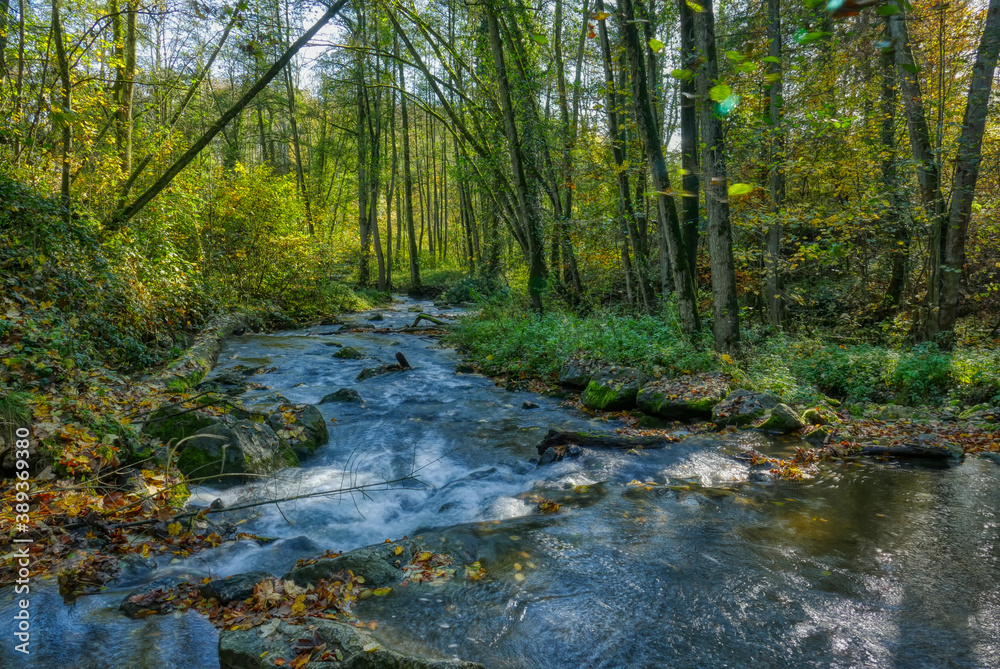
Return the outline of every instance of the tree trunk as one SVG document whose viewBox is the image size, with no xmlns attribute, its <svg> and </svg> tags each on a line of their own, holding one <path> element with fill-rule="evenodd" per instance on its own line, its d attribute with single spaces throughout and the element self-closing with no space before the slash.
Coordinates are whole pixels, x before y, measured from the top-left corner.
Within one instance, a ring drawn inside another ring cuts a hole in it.
<svg viewBox="0 0 1000 669">
<path fill-rule="evenodd" d="M 943 282 L 939 316 L 939 329 L 943 332 L 953 332 L 957 316 L 961 278 L 965 263 L 965 243 L 982 157 L 982 145 L 986 124 L 989 103 L 1000 46 L 1000 0 L 991 0 L 983 34 L 975 62 L 968 100 L 958 144 L 945 248 Z"/>
<path fill-rule="evenodd" d="M 687 0 L 679 0 L 681 40 L 681 67 L 692 74 L 680 81 L 680 113 L 682 170 L 682 230 L 684 247 L 697 286 L 697 260 L 700 214 L 698 142 L 698 130 L 694 75 L 699 58 L 695 45 L 693 11 Z"/>
<path fill-rule="evenodd" d="M 407 231 L 410 277 L 411 289 L 419 288 L 421 283 L 418 256 L 417 239 L 415 233 L 412 194 L 413 186 L 412 179 L 410 149 L 410 130 L 403 61 L 399 61 L 399 75 L 401 95 L 401 107 L 403 143 L 403 191 Z M 398 42 L 393 45 L 398 56 Z"/>
<path fill-rule="evenodd" d="M 70 221 L 71 211 L 70 186 L 71 181 L 70 158 L 72 150 L 72 126 L 71 122 L 72 108 L 72 87 L 70 77 L 69 61 L 66 53 L 60 13 L 61 9 L 61 0 L 52 0 L 52 31 L 55 47 L 61 84 L 62 101 L 60 105 L 61 109 L 62 141 L 63 147 L 61 169 L 61 204 L 66 222 Z"/>
<path fill-rule="evenodd" d="M 784 148 L 784 131 L 782 127 L 783 86 L 782 81 L 782 67 L 781 0 L 768 0 L 768 37 L 770 41 L 769 57 L 777 60 L 768 63 L 768 75 L 771 79 L 767 88 L 768 107 L 767 111 L 770 128 L 770 145 L 769 158 L 771 209 L 772 220 L 766 234 L 766 260 L 767 272 L 765 284 L 765 301 L 769 324 L 780 327 L 785 321 L 785 304 L 781 294 L 780 264 L 782 231 L 782 209 L 785 197 Z"/>
<path fill-rule="evenodd" d="M 697 78 L 698 95 L 701 102 L 701 123 L 704 146 L 702 156 L 708 229 L 707 235 L 712 277 L 714 332 L 715 349 L 720 352 L 737 350 L 740 340 L 739 319 L 728 195 L 728 183 L 721 121 L 709 97 L 709 90 L 718 77 L 713 5 L 712 0 L 706 0 L 703 11 L 695 17 L 697 47 L 705 59 Z"/>
<path fill-rule="evenodd" d="M 293 147 L 296 164 L 296 171 L 298 187 L 305 207 L 308 232 L 310 236 L 315 236 L 315 233 L 310 202 L 310 197 L 306 186 L 305 175 L 302 159 L 301 147 L 296 118 L 296 112 L 295 91 L 292 83 L 291 70 L 291 62 L 284 70 L 285 84 L 290 125 L 292 133 Z"/>
<path fill-rule="evenodd" d="M 366 287 L 370 285 L 370 255 L 369 198 L 370 188 L 368 180 L 369 150 L 367 146 L 370 134 L 368 128 L 368 118 L 367 92 L 364 82 L 359 55 L 357 90 L 357 139 L 358 181 L 357 187 L 358 193 L 358 219 L 360 242 L 359 276 L 358 280 L 359 286 Z"/>
<path fill-rule="evenodd" d="M 883 216 L 893 233 L 893 243 L 889 253 L 891 260 L 891 274 L 885 297 L 875 316 L 878 321 L 896 313 L 901 302 L 906 279 L 910 236 L 904 214 L 906 203 L 900 192 L 899 177 L 896 160 L 896 146 L 895 131 L 898 97 L 894 73 L 894 56 L 890 53 L 883 53 L 882 58 L 883 73 L 882 84 L 880 147 L 883 154 L 881 168 L 883 188 L 888 198 L 888 204 Z M 884 40 L 891 41 L 889 18 L 884 19 Z"/>
<path fill-rule="evenodd" d="M 618 17 L 619 27 L 628 57 L 633 89 L 633 102 L 637 125 L 641 135 L 654 188 L 658 194 L 657 198 L 661 237 L 665 241 L 675 285 L 682 328 L 686 334 L 692 334 L 700 328 L 692 269 L 684 252 L 679 223 L 660 139 L 660 134 L 653 114 L 648 90 L 644 59 L 636 27 L 633 0 L 621 0 Z"/>
<path fill-rule="evenodd" d="M 902 91 L 912 153 L 917 166 L 917 173 L 925 215 L 930 226 L 929 245 L 929 265 L 926 304 L 927 310 L 922 331 L 917 336 L 929 341 L 935 338 L 938 330 L 938 309 L 940 301 L 942 250 L 945 235 L 939 165 L 936 160 L 931 143 L 919 80 L 909 38 L 905 14 L 901 12 L 889 17 L 890 30 L 895 48 L 895 61 Z"/>
<path fill-rule="evenodd" d="M 493 7 L 486 11 L 489 34 L 495 69 L 504 125 L 512 171 L 514 175 L 514 188 L 517 200 L 517 213 L 522 228 L 526 234 L 528 245 L 529 274 L 528 279 L 528 291 L 532 306 L 537 312 L 542 310 L 541 298 L 545 288 L 546 274 L 544 255 L 544 247 L 535 192 L 529 187 L 522 159 L 521 150 L 504 59 L 497 12 Z"/>
<path fill-rule="evenodd" d="M 655 307 L 655 295 L 651 281 L 651 273 L 645 239 L 640 235 L 636 221 L 627 166 L 625 164 L 627 145 L 623 130 L 620 125 L 617 111 L 622 105 L 622 96 L 617 93 L 612 62 L 612 54 L 605 20 L 600 20 L 598 24 L 605 78 L 605 107 L 611 141 L 612 154 L 616 167 L 616 176 L 619 192 L 620 211 L 635 257 L 636 273 L 643 309 L 651 314 Z M 599 13 L 604 11 L 603 0 L 598 0 L 596 6 Z"/>
</svg>

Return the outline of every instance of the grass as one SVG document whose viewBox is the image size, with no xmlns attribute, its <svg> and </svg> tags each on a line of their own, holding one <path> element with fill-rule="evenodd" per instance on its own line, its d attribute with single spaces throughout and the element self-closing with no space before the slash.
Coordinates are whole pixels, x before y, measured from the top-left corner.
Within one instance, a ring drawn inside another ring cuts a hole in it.
<svg viewBox="0 0 1000 669">
<path fill-rule="evenodd" d="M 751 390 L 768 391 L 794 404 L 810 404 L 830 398 L 852 403 L 892 403 L 904 405 L 922 405 L 949 402 L 959 407 L 984 403 L 1000 404 L 1000 349 L 965 347 L 946 352 L 928 344 L 901 350 L 872 344 L 838 345 L 813 337 L 799 337 L 756 330 L 744 331 L 744 348 L 737 360 L 714 352 L 707 332 L 691 341 L 682 336 L 672 312 L 661 316 L 634 316 L 611 310 L 601 311 L 582 317 L 563 311 L 550 311 L 542 315 L 525 312 L 522 306 L 512 305 L 488 305 L 480 315 L 464 319 L 451 338 L 484 371 L 493 375 L 507 374 L 553 381 L 566 358 L 578 355 L 608 363 L 639 368 L 646 372 L 674 376 L 693 372 L 721 371 L 731 374 L 738 384 Z"/>
</svg>

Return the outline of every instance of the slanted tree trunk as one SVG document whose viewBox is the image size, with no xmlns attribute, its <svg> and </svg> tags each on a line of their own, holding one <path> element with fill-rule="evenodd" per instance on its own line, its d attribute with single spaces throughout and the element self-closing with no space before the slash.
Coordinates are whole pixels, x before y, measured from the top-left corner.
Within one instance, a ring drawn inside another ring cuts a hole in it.
<svg viewBox="0 0 1000 669">
<path fill-rule="evenodd" d="M 982 145 L 986 124 L 989 103 L 1000 46 L 1000 0 L 991 0 L 984 29 L 973 70 L 972 80 L 958 145 L 945 247 L 943 281 L 939 315 L 939 328 L 941 332 L 953 332 L 957 317 L 961 279 L 965 263 L 965 243 L 982 157 Z"/>
<path fill-rule="evenodd" d="M 915 161 L 923 208 L 930 227 L 926 311 L 922 331 L 917 333 L 920 339 L 933 340 L 938 332 L 938 308 L 940 300 L 942 253 L 945 236 L 940 171 L 931 143 L 920 84 L 910 42 L 905 13 L 901 13 L 889 17 L 890 31 L 895 49 L 895 59 L 907 120 L 911 150 Z"/>
<path fill-rule="evenodd" d="M 782 231 L 782 209 L 785 197 L 784 146 L 784 131 L 782 127 L 782 110 L 783 102 L 782 67 L 781 0 L 768 0 L 768 37 L 770 41 L 769 58 L 776 59 L 768 63 L 769 84 L 766 90 L 768 101 L 767 114 L 770 127 L 770 145 L 769 156 L 771 211 L 773 218 L 766 234 L 766 260 L 767 272 L 765 284 L 765 300 L 769 323 L 774 326 L 781 326 L 785 318 L 785 304 L 781 294 L 780 264 Z"/>
<path fill-rule="evenodd" d="M 542 310 L 542 297 L 546 282 L 546 271 L 544 255 L 544 245 L 535 190 L 529 186 L 524 165 L 503 52 L 497 10 L 493 8 L 487 8 L 486 15 L 491 46 L 511 167 L 514 177 L 514 188 L 517 204 L 517 215 L 527 238 L 529 271 L 528 280 L 528 291 L 532 306 L 537 312 Z"/>
<path fill-rule="evenodd" d="M 675 285 L 682 328 L 685 333 L 692 334 L 698 330 L 700 325 L 696 301 L 693 272 L 684 249 L 676 208 L 671 195 L 672 191 L 660 140 L 660 135 L 653 112 L 648 89 L 643 47 L 639 43 L 633 0 L 621 0 L 617 17 L 629 64 L 633 91 L 633 103 L 636 120 L 645 150 L 650 174 L 657 197 L 661 238 L 665 241 Z"/>
<path fill-rule="evenodd" d="M 728 195 L 728 185 L 723 136 L 720 118 L 709 97 L 709 91 L 718 77 L 713 5 L 712 0 L 706 0 L 703 11 L 695 17 L 697 47 L 705 59 L 697 78 L 698 95 L 701 103 L 701 123 L 704 147 L 702 155 L 703 177 L 706 201 L 708 246 L 711 264 L 715 347 L 717 351 L 735 351 L 740 343 L 739 319 Z"/>
<path fill-rule="evenodd" d="M 178 160 L 174 162 L 158 180 L 129 205 L 116 212 L 108 222 L 108 227 L 112 229 L 119 228 L 130 220 L 166 187 L 180 171 L 184 169 L 224 127 L 241 113 L 246 106 L 277 76 L 300 49 L 341 10 L 348 0 L 336 0 L 327 10 L 295 43 L 290 46 L 256 83 L 199 138 Z"/>
</svg>

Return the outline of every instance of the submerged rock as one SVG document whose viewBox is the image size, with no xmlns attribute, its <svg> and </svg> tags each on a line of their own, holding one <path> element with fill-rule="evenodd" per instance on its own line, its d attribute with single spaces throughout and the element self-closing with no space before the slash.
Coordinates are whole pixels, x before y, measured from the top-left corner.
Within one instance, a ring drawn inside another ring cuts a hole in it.
<svg viewBox="0 0 1000 669">
<path fill-rule="evenodd" d="M 729 376 L 719 373 L 687 375 L 674 379 L 658 381 L 644 386 L 637 395 L 637 406 L 645 413 L 671 420 L 688 420 L 711 417 L 713 406 L 725 398 L 729 389 Z"/>
<path fill-rule="evenodd" d="M 738 427 L 748 425 L 763 416 L 766 411 L 775 407 L 778 403 L 778 399 L 769 394 L 754 392 L 743 389 L 736 389 L 713 408 L 712 417 L 713 422 L 720 427 L 730 425 Z"/>
<path fill-rule="evenodd" d="M 282 665 L 290 667 L 299 653 L 295 649 L 300 639 L 312 637 L 325 644 L 331 655 L 329 660 L 312 660 L 308 666 L 321 669 L 484 669 L 482 665 L 456 659 L 433 659 L 403 655 L 376 642 L 370 634 L 348 623 L 319 618 L 308 618 L 309 629 L 280 620 L 266 630 L 261 626 L 247 630 L 224 630 L 219 637 L 219 659 L 221 669 L 272 669 L 279 658 L 283 660 Z"/>
<path fill-rule="evenodd" d="M 349 346 L 344 346 L 331 356 L 340 359 L 362 359 L 366 356 L 361 352 L 354 348 Z"/>
<path fill-rule="evenodd" d="M 631 368 L 612 368 L 597 373 L 592 378 L 583 393 L 581 399 L 584 405 L 595 410 L 606 410 L 610 411 L 634 408 L 639 389 L 644 380 L 641 372 Z"/>
<path fill-rule="evenodd" d="M 771 409 L 765 412 L 763 419 L 754 426 L 757 428 L 763 430 L 779 432 L 783 434 L 791 433 L 804 427 L 805 423 L 795 410 L 783 403 L 779 403 Z"/>
<path fill-rule="evenodd" d="M 461 363 L 456 365 L 454 369 L 455 373 L 460 374 L 464 374 L 475 373 L 475 368 L 471 364 L 465 363 Z"/>
<path fill-rule="evenodd" d="M 313 454 L 318 447 L 328 442 L 329 434 L 325 419 L 315 406 L 308 404 L 281 404 L 270 414 L 267 421 L 278 437 L 286 441 L 292 448 L 298 457 L 306 457 Z"/>
<path fill-rule="evenodd" d="M 262 581 L 269 578 L 273 578 L 273 574 L 265 571 L 259 571 L 233 575 L 228 577 L 211 581 L 202 585 L 200 589 L 201 594 L 207 599 L 217 599 L 224 605 L 233 602 L 245 600 L 252 596 L 255 586 Z"/>
<path fill-rule="evenodd" d="M 540 405 L 534 402 L 528 401 L 524 401 L 522 404 L 522 409 L 528 410 L 540 408 Z"/>
<path fill-rule="evenodd" d="M 132 590 L 120 603 L 119 610 L 131 619 L 146 611 L 155 612 L 169 612 L 174 608 L 172 603 L 166 599 L 173 588 L 186 581 L 180 577 L 175 576 L 158 579 Z"/>
<path fill-rule="evenodd" d="M 378 313 L 368 318 L 367 320 L 373 322 L 384 321 L 384 316 L 380 313 Z"/>
<path fill-rule="evenodd" d="M 356 389 L 346 388 L 341 388 L 334 392 L 326 395 L 322 398 L 319 404 L 321 404 L 336 402 L 356 402 L 363 403 L 363 399 Z"/>
<path fill-rule="evenodd" d="M 322 579 L 328 579 L 344 571 L 350 570 L 356 575 L 364 576 L 366 587 L 375 588 L 389 586 L 403 579 L 402 567 L 410 561 L 417 550 L 415 542 L 408 540 L 379 544 L 356 549 L 337 557 L 321 559 L 312 564 L 293 569 L 283 576 L 281 580 L 291 580 L 301 587 L 306 587 L 310 584 L 316 584 Z M 403 548 L 397 555 L 396 551 L 397 547 Z"/>
<path fill-rule="evenodd" d="M 184 443 L 177 461 L 178 469 L 186 475 L 197 477 L 207 477 L 212 480 L 233 482 L 237 477 L 222 475 L 243 474 L 267 474 L 289 467 L 299 467 L 299 461 L 291 447 L 279 438 L 268 425 L 247 421 L 239 421 L 232 426 L 214 425 L 199 431 L 190 439 Z"/>
</svg>

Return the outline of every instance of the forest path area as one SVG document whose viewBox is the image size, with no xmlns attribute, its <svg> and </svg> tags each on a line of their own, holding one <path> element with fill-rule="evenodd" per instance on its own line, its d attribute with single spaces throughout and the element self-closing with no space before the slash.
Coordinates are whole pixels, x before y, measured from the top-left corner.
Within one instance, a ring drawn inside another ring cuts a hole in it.
<svg viewBox="0 0 1000 669">
<path fill-rule="evenodd" d="M 232 505 L 263 498 L 279 498 L 386 480 L 405 480 L 362 495 L 313 497 L 226 515 L 244 531 L 273 541 L 235 541 L 178 561 L 163 556 L 153 577 L 176 576 L 197 580 L 259 570 L 282 574 L 302 558 L 435 532 L 473 549 L 487 574 L 480 580 L 462 579 L 463 563 L 455 562 L 456 577 L 435 586 L 402 587 L 358 603 L 357 617 L 377 623 L 376 638 L 405 654 L 471 659 L 489 667 L 806 667 L 1000 667 L 1000 527 L 1000 476 L 994 463 L 976 459 L 945 469 L 841 460 L 821 467 L 819 476 L 805 481 L 759 481 L 737 455 L 749 449 L 786 457 L 801 441 L 773 439 L 756 432 L 694 436 L 661 449 L 630 452 L 584 449 L 574 457 L 536 467 L 536 447 L 549 429 L 615 433 L 617 425 L 532 393 L 507 392 L 482 375 L 455 373 L 461 357 L 428 335 L 356 330 L 358 325 L 398 329 L 411 325 L 420 309 L 441 316 L 431 303 L 408 301 L 354 317 L 341 334 L 335 326 L 232 337 L 225 343 L 214 377 L 241 365 L 266 368 L 243 401 L 263 408 L 287 401 L 315 404 L 344 386 L 358 391 L 364 403 L 327 402 L 318 406 L 330 425 L 330 441 L 302 465 L 258 484 L 194 490 L 194 501 Z M 117 611 L 121 599 L 139 583 L 125 579 L 114 588 L 64 604 L 52 580 L 32 592 L 39 627 L 31 667 L 218 667 L 218 631 L 196 611 L 129 620 Z M 414 368 L 355 381 L 362 369 L 392 362 L 400 351 Z M 17 599 L 10 589 L 0 594 L 0 616 L 12 615 Z M 350 345 L 367 357 L 358 361 L 334 358 L 332 353 Z M 0 665 L 23 664 L 7 644 L 0 653 Z M 538 503 L 546 498 L 561 505 L 557 513 L 537 514 Z"/>
</svg>

